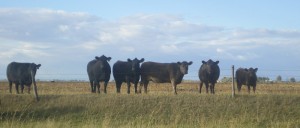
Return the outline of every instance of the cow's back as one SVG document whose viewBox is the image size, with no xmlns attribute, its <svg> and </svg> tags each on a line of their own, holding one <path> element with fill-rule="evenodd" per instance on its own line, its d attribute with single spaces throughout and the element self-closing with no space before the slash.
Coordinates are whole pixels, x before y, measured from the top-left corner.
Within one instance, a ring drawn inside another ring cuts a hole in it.
<svg viewBox="0 0 300 128">
<path fill-rule="evenodd" d="M 125 81 L 125 77 L 129 75 L 130 75 L 131 71 L 131 64 L 129 62 L 117 61 L 113 66 L 113 75 L 115 79 L 115 80 L 124 81 Z"/>
<path fill-rule="evenodd" d="M 29 67 L 30 69 L 30 63 L 21 63 L 14 62 L 10 63 L 7 67 L 7 77 L 9 81 L 14 82 L 18 82 L 22 81 L 25 82 L 27 80 L 28 81 L 32 80 L 29 78 L 31 78 L 31 73 Z M 31 80 L 28 80 L 26 79 L 30 79 Z M 30 84 L 29 82 L 28 84 Z"/>
<path fill-rule="evenodd" d="M 246 69 L 240 68 L 238 70 L 237 68 L 236 74 L 236 78 L 237 84 L 246 84 L 247 78 L 247 72 L 244 70 Z"/>
<path fill-rule="evenodd" d="M 96 67 L 96 60 L 93 60 L 89 62 L 87 66 L 87 70 L 89 77 L 93 77 L 94 75 L 94 70 Z"/>
<path fill-rule="evenodd" d="M 198 74 L 200 81 L 206 82 L 207 80 L 208 82 L 208 73 L 207 75 L 206 70 L 203 64 L 202 64 L 199 70 Z"/>
<path fill-rule="evenodd" d="M 146 79 L 150 81 L 156 82 L 157 83 L 170 82 L 170 74 L 174 71 L 172 71 L 174 67 L 174 64 L 170 63 L 162 63 L 148 62 L 144 62 L 141 66 L 141 80 Z"/>
</svg>

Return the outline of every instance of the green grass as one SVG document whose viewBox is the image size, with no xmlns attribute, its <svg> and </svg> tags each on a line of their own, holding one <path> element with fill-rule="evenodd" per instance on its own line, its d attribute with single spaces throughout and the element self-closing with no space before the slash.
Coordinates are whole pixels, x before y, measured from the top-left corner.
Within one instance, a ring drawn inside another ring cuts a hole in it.
<svg viewBox="0 0 300 128">
<path fill-rule="evenodd" d="M 114 86 L 110 86 L 108 94 L 93 94 L 89 93 L 89 86 L 84 83 L 42 83 L 39 87 L 40 97 L 41 101 L 35 102 L 33 94 L 9 94 L 4 84 L 1 84 L 0 101 L 1 99 L 0 110 L 0 127 L 41 127 L 45 128 L 70 127 L 152 127 L 221 127 L 219 128 L 229 127 L 250 128 L 255 127 L 294 128 L 300 127 L 300 94 L 296 93 L 265 93 L 269 91 L 262 91 L 257 94 L 250 94 L 242 93 L 233 98 L 225 89 L 216 91 L 217 95 L 203 94 L 197 94 L 196 83 L 189 86 L 179 86 L 178 95 L 174 95 L 170 85 L 151 85 L 149 94 L 125 94 L 126 86 L 122 86 L 122 94 L 116 94 Z M 168 90 L 163 92 L 156 91 L 165 89 Z M 276 86 L 268 88 L 276 90 Z M 295 88 L 300 85 L 295 85 Z M 191 89 L 193 86 L 195 90 Z"/>
</svg>

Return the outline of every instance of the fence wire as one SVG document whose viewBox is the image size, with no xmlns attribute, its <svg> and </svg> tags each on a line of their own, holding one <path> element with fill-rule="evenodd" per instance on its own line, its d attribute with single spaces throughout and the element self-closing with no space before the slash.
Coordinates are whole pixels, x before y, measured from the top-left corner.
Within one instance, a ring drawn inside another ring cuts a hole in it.
<svg viewBox="0 0 300 128">
<path fill-rule="evenodd" d="M 259 69 L 258 73 L 257 71 L 257 76 L 260 77 L 268 78 L 272 81 L 276 81 L 278 76 L 281 76 L 283 82 L 284 81 L 288 81 L 292 78 L 293 78 L 297 81 L 300 81 L 300 69 Z M 37 72 L 36 79 L 45 81 L 56 80 L 70 80 L 87 81 L 88 79 L 88 77 L 87 73 L 41 73 Z M 232 69 L 226 68 L 220 70 L 220 74 L 219 81 L 220 81 L 225 78 L 231 78 L 232 76 Z M 187 80 L 195 81 L 199 80 L 198 71 L 189 71 L 189 73 L 185 75 L 183 79 L 189 81 Z M 6 74 L 4 73 L 0 73 L 0 80 L 6 80 Z M 114 80 L 112 73 L 111 74 L 110 80 Z M 237 67 L 235 70 L 236 71 Z"/>
</svg>

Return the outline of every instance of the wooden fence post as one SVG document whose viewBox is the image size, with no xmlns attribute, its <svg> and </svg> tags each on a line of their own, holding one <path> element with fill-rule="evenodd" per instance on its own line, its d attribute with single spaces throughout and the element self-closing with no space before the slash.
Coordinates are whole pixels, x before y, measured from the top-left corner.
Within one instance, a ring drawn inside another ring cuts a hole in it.
<svg viewBox="0 0 300 128">
<path fill-rule="evenodd" d="M 235 97 L 235 92 L 234 79 L 234 65 L 232 65 L 232 97 Z"/>
</svg>

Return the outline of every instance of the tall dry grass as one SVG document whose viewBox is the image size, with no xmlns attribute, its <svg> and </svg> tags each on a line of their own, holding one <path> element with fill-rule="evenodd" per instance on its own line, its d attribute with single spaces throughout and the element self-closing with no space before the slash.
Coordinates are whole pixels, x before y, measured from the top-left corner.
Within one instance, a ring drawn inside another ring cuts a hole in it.
<svg viewBox="0 0 300 128">
<path fill-rule="evenodd" d="M 217 84 L 216 89 L 216 95 L 206 94 L 198 94 L 197 83 L 183 83 L 178 86 L 178 95 L 174 95 L 170 84 L 149 84 L 149 94 L 126 94 L 126 87 L 124 83 L 120 94 L 116 94 L 115 83 L 110 83 L 108 87 L 108 94 L 104 94 L 102 90 L 100 94 L 94 94 L 90 93 L 90 86 L 86 82 L 78 83 L 51 83 L 43 82 L 38 84 L 38 90 L 41 100 L 38 102 L 35 101 L 33 94 L 15 94 L 14 90 L 12 95 L 8 93 L 8 87 L 7 83 L 0 83 L 0 127 L 43 127 L 47 128 L 60 127 L 223 127 L 300 127 L 300 96 L 299 92 L 300 88 L 299 84 L 263 84 L 258 85 L 256 94 L 247 94 L 246 87 L 243 87 L 241 93 L 237 94 L 235 98 L 231 98 L 231 84 Z M 130 92 L 134 92 L 132 86 Z"/>
</svg>

